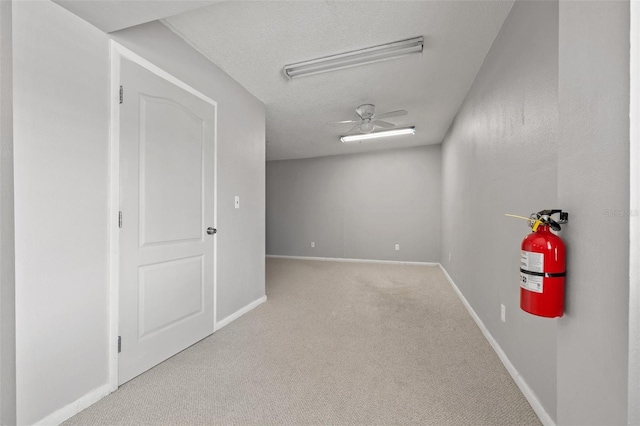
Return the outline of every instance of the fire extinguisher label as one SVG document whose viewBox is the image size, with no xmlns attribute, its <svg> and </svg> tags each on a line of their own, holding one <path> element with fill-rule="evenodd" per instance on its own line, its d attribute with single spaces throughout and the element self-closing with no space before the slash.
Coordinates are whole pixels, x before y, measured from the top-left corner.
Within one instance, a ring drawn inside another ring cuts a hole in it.
<svg viewBox="0 0 640 426">
<path fill-rule="evenodd" d="M 520 272 L 520 286 L 526 290 L 537 293 L 543 293 L 543 276 L 532 275 Z"/>
<path fill-rule="evenodd" d="M 521 269 L 532 272 L 544 273 L 544 253 L 538 253 L 532 252 L 521 250 Z"/>
</svg>

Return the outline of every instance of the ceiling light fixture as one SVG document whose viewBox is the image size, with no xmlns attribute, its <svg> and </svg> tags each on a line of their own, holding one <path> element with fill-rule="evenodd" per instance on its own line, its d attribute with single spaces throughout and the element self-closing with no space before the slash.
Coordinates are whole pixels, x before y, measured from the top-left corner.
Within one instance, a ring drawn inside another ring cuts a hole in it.
<svg viewBox="0 0 640 426">
<path fill-rule="evenodd" d="M 340 137 L 341 142 L 345 143 L 354 142 L 359 142 L 365 140 L 394 136 L 412 134 L 410 135 L 415 135 L 415 126 L 410 126 L 412 127 L 401 128 L 390 130 L 376 132 L 372 133 L 343 136 Z"/>
<path fill-rule="evenodd" d="M 418 37 L 349 52 L 297 63 L 285 66 L 283 70 L 285 75 L 289 78 L 293 78 L 312 75 L 325 72 L 333 71 L 376 62 L 403 57 L 410 54 L 423 52 L 424 37 Z"/>
</svg>

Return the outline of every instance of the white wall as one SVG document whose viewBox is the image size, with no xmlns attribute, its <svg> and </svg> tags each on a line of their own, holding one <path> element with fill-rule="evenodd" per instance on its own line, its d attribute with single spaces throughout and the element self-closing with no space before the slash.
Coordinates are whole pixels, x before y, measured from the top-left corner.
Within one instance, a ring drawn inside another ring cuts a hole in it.
<svg viewBox="0 0 640 426">
<path fill-rule="evenodd" d="M 629 302 L 629 214 L 629 149 L 629 2 L 519 2 L 515 4 L 474 83 L 443 145 L 443 229 L 442 262 L 485 324 L 551 416 L 561 425 L 627 425 Z M 517 260 L 520 240 L 527 231 L 521 223 L 499 218 L 505 212 L 524 214 L 552 206 L 570 212 L 569 221 L 561 233 L 567 245 L 566 315 L 557 320 L 540 319 L 523 313 L 518 309 Z M 499 322 L 499 303 L 507 304 L 507 324 Z M 470 212 L 475 219 L 464 223 Z"/>
<path fill-rule="evenodd" d="M 558 422 L 563 425 L 627 424 L 629 300 L 629 1 L 596 2 L 560 2 L 559 25 L 559 93 L 558 204 L 572 214 L 564 235 L 568 250 L 566 300 L 566 315 L 558 321 Z"/>
<path fill-rule="evenodd" d="M 72 409 L 64 408 L 98 388 L 104 389 L 108 379 L 109 281 L 108 271 L 109 97 L 109 61 L 108 36 L 54 3 L 46 1 L 13 2 L 13 44 L 16 244 L 17 400 L 18 423 L 25 424 L 56 418 Z M 143 56 L 217 101 L 218 105 L 218 285 L 218 319 L 224 318 L 264 295 L 264 106 L 230 78 L 158 23 L 139 27 L 118 35 L 119 40 Z M 233 194 L 242 196 L 242 209 L 233 210 Z"/>
<path fill-rule="evenodd" d="M 441 184 L 440 145 L 297 160 L 271 161 L 267 163 L 267 254 L 274 255 L 306 256 L 406 261 L 437 262 L 439 255 L 440 229 L 440 196 Z M 395 243 L 400 245 L 400 251 L 395 250 Z M 311 248 L 311 241 L 315 242 L 315 247 Z"/>
<path fill-rule="evenodd" d="M 13 144 L 12 47 L 12 3 L 7 1 L 0 1 L 0 424 L 7 425 L 16 423 L 15 410 L 15 393 L 16 389 L 15 376 L 15 256 L 14 231 Z"/>
<path fill-rule="evenodd" d="M 521 240 L 530 230 L 524 221 L 504 217 L 505 213 L 525 215 L 544 209 L 557 207 L 557 142 L 558 2 L 534 2 L 518 1 L 514 5 L 486 58 L 443 144 L 443 185 L 441 262 L 465 297 L 552 418 L 556 417 L 556 320 L 539 318 L 520 311 L 518 277 Z M 506 306 L 506 324 L 500 320 L 500 304 Z"/>
<path fill-rule="evenodd" d="M 16 306 L 17 402 L 18 424 L 32 424 L 105 383 L 107 379 L 108 283 L 108 210 L 108 134 L 109 114 L 108 91 L 109 84 L 108 39 L 106 35 L 54 3 L 21 1 L 13 3 L 14 105 L 16 248 Z"/>
<path fill-rule="evenodd" d="M 218 190 L 217 279 L 217 320 L 221 320 L 265 295 L 265 112 L 264 105 L 216 66 L 194 50 L 165 26 L 157 21 L 117 32 L 112 34 L 114 39 L 171 74 L 218 102 L 217 186 Z M 240 195 L 240 209 L 234 209 L 234 195 Z"/>
</svg>

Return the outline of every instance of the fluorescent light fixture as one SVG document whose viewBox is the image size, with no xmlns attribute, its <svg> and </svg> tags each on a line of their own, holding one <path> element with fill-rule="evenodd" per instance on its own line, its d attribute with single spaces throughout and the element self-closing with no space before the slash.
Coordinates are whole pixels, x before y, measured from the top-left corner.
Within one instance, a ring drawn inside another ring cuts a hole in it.
<svg viewBox="0 0 640 426">
<path fill-rule="evenodd" d="M 414 53 L 420 53 L 423 51 L 424 37 L 418 37 L 349 52 L 297 63 L 285 66 L 283 70 L 285 75 L 289 78 L 293 78 L 312 75 L 325 72 L 333 71 L 376 62 L 399 58 Z"/>
<path fill-rule="evenodd" d="M 374 139 L 386 137 L 411 134 L 411 135 L 415 135 L 415 126 L 410 126 L 412 127 L 401 128 L 389 130 L 370 133 L 344 136 L 340 137 L 341 142 L 345 143 L 354 142 L 361 142 L 359 141 Z"/>
</svg>

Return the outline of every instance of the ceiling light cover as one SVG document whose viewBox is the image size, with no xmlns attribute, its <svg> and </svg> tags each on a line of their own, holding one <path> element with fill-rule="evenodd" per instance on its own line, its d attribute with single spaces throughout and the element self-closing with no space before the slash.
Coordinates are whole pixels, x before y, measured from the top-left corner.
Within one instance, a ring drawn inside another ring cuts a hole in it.
<svg viewBox="0 0 640 426">
<path fill-rule="evenodd" d="M 424 38 L 423 36 L 413 38 L 372 47 L 297 63 L 285 66 L 283 70 L 285 75 L 289 78 L 293 78 L 312 75 L 327 72 L 398 58 L 415 53 L 419 53 L 423 52 Z"/>
<path fill-rule="evenodd" d="M 340 137 L 341 142 L 346 143 L 355 142 L 359 142 L 364 140 L 368 140 L 386 137 L 396 136 L 403 135 L 415 135 L 415 126 L 410 126 L 412 127 L 401 128 L 390 130 L 376 132 L 372 133 L 343 136 Z"/>
</svg>

